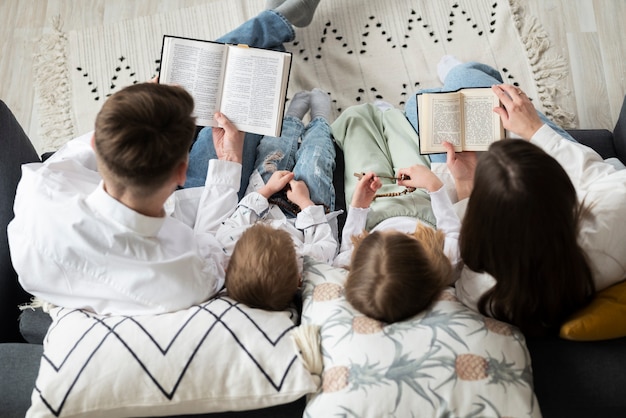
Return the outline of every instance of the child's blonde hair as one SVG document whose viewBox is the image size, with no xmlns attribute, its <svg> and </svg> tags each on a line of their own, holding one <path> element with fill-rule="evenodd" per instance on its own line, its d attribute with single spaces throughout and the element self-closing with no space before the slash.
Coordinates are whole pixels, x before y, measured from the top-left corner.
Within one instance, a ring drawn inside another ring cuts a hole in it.
<svg viewBox="0 0 626 418">
<path fill-rule="evenodd" d="M 237 301 L 252 307 L 276 311 L 286 309 L 293 299 L 298 288 L 300 275 L 294 243 L 288 232 L 274 228 L 258 223 L 246 230 L 239 239 L 234 248 L 226 273 L 226 286 L 229 296 Z"/>
<path fill-rule="evenodd" d="M 365 232 L 359 236 L 352 238 L 355 245 L 345 288 L 347 300 L 359 311 L 369 317 L 388 323 L 400 321 L 411 317 L 426 309 L 449 283 L 452 273 L 451 263 L 443 251 L 444 243 L 444 233 L 419 223 L 413 236 L 397 231 L 381 231 L 370 233 Z"/>
</svg>

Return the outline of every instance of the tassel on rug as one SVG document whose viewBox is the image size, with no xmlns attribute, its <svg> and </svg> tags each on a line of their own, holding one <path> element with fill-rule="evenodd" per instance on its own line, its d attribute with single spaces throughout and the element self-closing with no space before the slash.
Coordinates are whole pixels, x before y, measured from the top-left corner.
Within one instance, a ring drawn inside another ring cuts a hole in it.
<svg viewBox="0 0 626 418">
<path fill-rule="evenodd" d="M 561 56 L 548 55 L 551 44 L 547 33 L 538 22 L 536 17 L 527 15 L 524 11 L 520 0 L 509 0 L 511 8 L 512 17 L 526 51 L 527 57 L 536 86 L 538 95 L 546 116 L 564 129 L 575 128 L 575 114 L 562 109 L 556 102 L 555 98 L 558 93 L 569 94 L 568 90 L 559 87 L 557 81 L 565 77 L 568 72 L 568 65 L 566 60 Z"/>
<path fill-rule="evenodd" d="M 38 52 L 35 56 L 34 68 L 37 97 L 41 122 L 39 132 L 41 147 L 40 152 L 55 151 L 75 135 L 72 118 L 71 93 L 69 73 L 67 66 L 67 49 L 68 41 L 67 34 L 62 31 L 62 24 L 60 16 L 55 16 L 52 20 L 52 32 L 43 35 L 37 41 L 39 48 Z"/>
</svg>

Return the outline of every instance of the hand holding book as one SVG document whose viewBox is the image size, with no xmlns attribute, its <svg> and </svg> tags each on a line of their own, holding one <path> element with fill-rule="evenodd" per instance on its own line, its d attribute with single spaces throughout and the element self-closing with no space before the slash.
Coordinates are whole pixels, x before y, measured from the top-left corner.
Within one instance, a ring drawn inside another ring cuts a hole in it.
<svg viewBox="0 0 626 418">
<path fill-rule="evenodd" d="M 504 128 L 520 136 L 528 141 L 543 124 L 537 113 L 536 109 L 526 94 L 520 89 L 514 86 L 505 84 L 491 86 L 492 90 L 498 97 L 503 106 L 493 110 L 501 117 Z"/>
<path fill-rule="evenodd" d="M 430 93 L 418 93 L 417 99 L 420 154 L 445 153 L 446 149 L 442 144 L 447 141 L 454 146 L 455 151 L 485 151 L 491 142 L 505 138 L 503 125 L 499 115 L 494 112 L 494 107 L 500 106 L 500 100 L 491 88 L 470 88 L 452 92 Z"/>
<path fill-rule="evenodd" d="M 212 135 L 214 146 L 218 159 L 233 162 L 242 163 L 243 153 L 244 133 L 240 131 L 221 113 L 216 113 L 214 117 L 217 124 L 213 129 Z"/>
<path fill-rule="evenodd" d="M 447 166 L 454 179 L 458 201 L 468 197 L 469 197 L 473 188 L 475 172 L 477 163 L 477 158 L 476 153 L 470 151 L 466 152 L 456 153 L 453 146 L 448 143 L 443 143 L 447 151 Z"/>
<path fill-rule="evenodd" d="M 165 84 L 177 84 L 185 88 L 194 98 L 196 122 L 199 126 L 216 126 L 213 117 L 214 112 L 222 112 L 241 131 L 273 136 L 280 136 L 291 62 L 291 53 L 237 45 L 230 45 L 217 42 L 177 37 L 164 35 L 161 57 L 161 68 L 158 81 Z"/>
</svg>

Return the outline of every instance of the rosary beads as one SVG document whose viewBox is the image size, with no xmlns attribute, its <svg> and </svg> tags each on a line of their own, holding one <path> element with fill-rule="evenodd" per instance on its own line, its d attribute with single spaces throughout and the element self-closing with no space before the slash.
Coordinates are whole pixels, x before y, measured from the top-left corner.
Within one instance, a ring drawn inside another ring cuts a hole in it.
<svg viewBox="0 0 626 418">
<path fill-rule="evenodd" d="M 394 192 L 379 194 L 374 195 L 374 199 L 381 197 L 395 197 L 403 195 L 414 192 L 417 188 L 410 187 L 406 187 L 403 191 L 399 192 Z M 376 175 L 376 177 L 388 179 L 392 179 L 398 181 L 407 180 L 411 178 L 403 173 L 399 177 L 380 175 Z M 366 173 L 354 173 L 354 176 L 360 180 Z"/>
</svg>

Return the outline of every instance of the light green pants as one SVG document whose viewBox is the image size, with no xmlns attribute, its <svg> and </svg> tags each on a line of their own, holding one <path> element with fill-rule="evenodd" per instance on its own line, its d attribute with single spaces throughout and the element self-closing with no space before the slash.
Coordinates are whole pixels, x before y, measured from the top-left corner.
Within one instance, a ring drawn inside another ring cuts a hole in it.
<svg viewBox="0 0 626 418">
<path fill-rule="evenodd" d="M 367 172 L 372 171 L 379 175 L 396 176 L 398 169 L 418 164 L 430 167 L 428 158 L 419 154 L 417 134 L 402 112 L 396 109 L 381 110 L 373 104 L 355 105 L 345 110 L 331 126 L 333 135 L 339 147 L 343 150 L 345 163 L 345 185 L 346 205 L 348 209 L 358 179 L 354 176 L 354 172 Z M 407 216 L 416 217 L 434 227 L 436 223 L 428 193 L 419 189 L 411 193 L 395 197 L 383 197 L 375 199 L 371 206 L 366 228 L 370 230 L 384 219 L 397 216 Z M 391 179 L 381 179 L 383 186 L 377 194 L 403 191 L 404 187 L 399 186 Z"/>
</svg>

